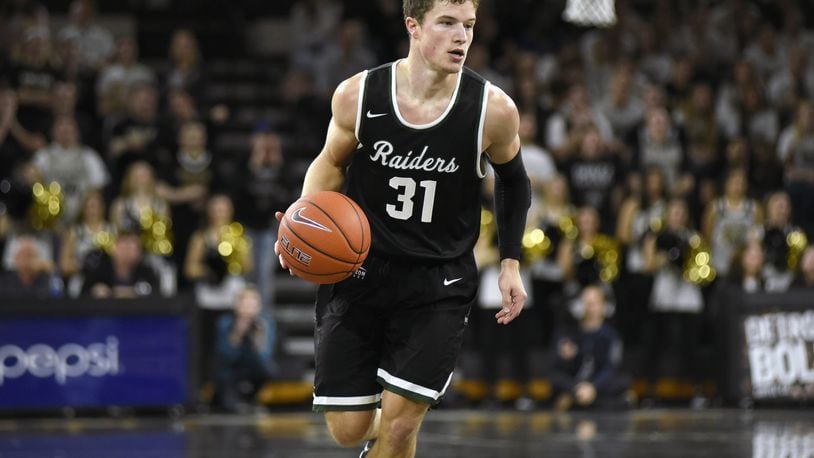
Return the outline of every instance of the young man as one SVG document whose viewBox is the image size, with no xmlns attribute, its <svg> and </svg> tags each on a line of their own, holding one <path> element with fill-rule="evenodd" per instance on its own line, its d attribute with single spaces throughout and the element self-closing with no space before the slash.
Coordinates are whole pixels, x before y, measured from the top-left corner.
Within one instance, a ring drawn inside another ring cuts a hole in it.
<svg viewBox="0 0 814 458">
<path fill-rule="evenodd" d="M 428 407 L 439 400 L 450 382 L 471 304 L 476 298 L 478 278 L 473 252 L 480 225 L 480 180 L 484 175 L 484 151 L 496 169 L 496 208 L 501 256 L 499 283 L 504 305 L 496 316 L 499 324 L 508 324 L 520 314 L 527 296 L 519 274 L 520 245 L 530 198 L 529 182 L 519 153 L 518 110 L 506 94 L 463 66 L 472 39 L 478 0 L 404 0 L 404 15 L 411 46 L 407 58 L 358 74 L 339 84 L 332 101 L 333 114 L 324 148 L 309 167 L 303 184 L 303 196 L 323 190 L 343 191 L 360 205 L 370 221 L 372 233 L 371 252 L 362 270 L 348 280 L 319 289 L 316 311 L 316 363 L 314 411 L 324 411 L 329 431 L 338 444 L 349 447 L 369 439 L 362 457 L 414 457 L 417 433 Z"/>
</svg>

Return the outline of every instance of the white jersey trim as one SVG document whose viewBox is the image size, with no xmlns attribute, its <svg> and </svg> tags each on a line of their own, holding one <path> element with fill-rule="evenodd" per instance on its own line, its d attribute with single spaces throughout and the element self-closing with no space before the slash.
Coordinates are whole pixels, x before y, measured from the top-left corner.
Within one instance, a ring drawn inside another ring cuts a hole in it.
<svg viewBox="0 0 814 458">
<path fill-rule="evenodd" d="M 475 169 L 478 177 L 482 179 L 486 177 L 487 173 L 483 166 L 482 156 L 483 154 L 483 137 L 487 107 L 489 98 L 489 92 L 491 84 L 489 81 L 485 81 L 483 92 L 483 97 L 479 122 L 477 137 L 477 149 Z"/>
<path fill-rule="evenodd" d="M 437 401 L 445 392 L 450 383 L 452 376 L 451 372 L 444 387 L 440 392 L 410 382 L 394 376 L 390 374 L 382 368 L 379 368 L 376 375 L 389 384 L 405 390 Z"/>
<path fill-rule="evenodd" d="M 463 68 L 458 72 L 455 89 L 449 102 L 445 110 L 437 119 L 425 124 L 412 124 L 404 119 L 398 107 L 396 82 L 397 78 L 397 64 L 403 59 L 400 59 L 392 63 L 391 76 L 391 100 L 393 108 L 397 118 L 404 126 L 415 129 L 427 129 L 437 125 L 438 124 L 443 121 L 452 109 L 457 99 L 460 88 L 461 78 L 462 80 Z"/>
<path fill-rule="evenodd" d="M 357 108 L 355 128 L 355 134 L 358 142 L 361 143 L 359 134 L 362 117 L 364 96 L 366 81 L 368 74 L 368 70 L 365 70 L 362 75 L 360 79 L 358 95 Z"/>
<path fill-rule="evenodd" d="M 367 396 L 344 397 L 313 396 L 313 404 L 316 405 L 341 406 L 367 405 L 369 404 L 378 403 L 381 399 L 381 393 Z"/>
</svg>

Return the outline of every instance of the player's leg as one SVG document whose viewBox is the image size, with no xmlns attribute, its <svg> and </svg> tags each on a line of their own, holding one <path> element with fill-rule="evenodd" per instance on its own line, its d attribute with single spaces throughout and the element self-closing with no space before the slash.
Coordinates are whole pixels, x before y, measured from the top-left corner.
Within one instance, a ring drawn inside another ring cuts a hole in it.
<svg viewBox="0 0 814 458">
<path fill-rule="evenodd" d="M 415 401 L 389 391 L 384 391 L 382 395 L 381 423 L 379 427 L 377 439 L 366 456 L 368 458 L 384 457 L 401 458 L 411 458 L 415 456 L 418 431 L 430 404 Z"/>
<path fill-rule="evenodd" d="M 462 343 L 470 309 L 476 295 L 477 271 L 472 256 L 463 259 L 430 266 L 407 264 L 394 267 L 392 278 L 399 282 L 392 287 L 398 290 L 404 302 L 390 312 L 384 331 L 385 335 L 377 377 L 384 390 L 381 396 L 382 414 L 377 440 L 366 457 L 411 457 L 415 456 L 417 435 L 428 408 L 439 401 L 448 388 Z M 450 283 L 447 279 L 457 279 Z"/>
<path fill-rule="evenodd" d="M 337 444 L 343 447 L 353 447 L 357 446 L 364 441 L 376 438 L 381 414 L 381 409 L 373 409 L 375 410 L 357 411 L 331 411 L 325 413 L 326 422 L 329 433 Z"/>
<path fill-rule="evenodd" d="M 375 317 L 359 299 L 356 293 L 361 287 L 350 282 L 334 288 L 321 286 L 317 301 L 317 313 L 314 394 L 313 411 L 324 412 L 329 433 L 340 446 L 347 447 L 357 446 L 365 440 L 375 437 L 378 405 L 381 399 L 382 387 L 376 382 L 376 373 L 380 356 L 381 327 Z"/>
</svg>

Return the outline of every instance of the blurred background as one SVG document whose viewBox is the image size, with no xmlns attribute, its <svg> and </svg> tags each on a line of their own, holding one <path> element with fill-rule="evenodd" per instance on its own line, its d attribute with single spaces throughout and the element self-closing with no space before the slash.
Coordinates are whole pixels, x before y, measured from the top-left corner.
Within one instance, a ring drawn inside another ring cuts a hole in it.
<svg viewBox="0 0 814 458">
<path fill-rule="evenodd" d="M 66 1 L 4 0 L 0 12 L 0 411 L 12 412 L 150 408 L 238 413 L 270 408 L 310 410 L 313 369 L 313 286 L 280 271 L 272 248 L 277 232 L 273 215 L 297 198 L 307 166 L 321 148 L 330 116 L 330 98 L 338 82 L 360 71 L 407 55 L 400 0 L 194 1 L 188 0 Z M 807 0 L 745 0 L 483 1 L 466 64 L 509 94 L 519 107 L 524 160 L 535 191 L 524 242 L 524 272 L 531 306 L 507 328 L 495 325 L 497 258 L 489 179 L 485 180 L 481 235 L 475 250 L 484 280 L 452 387 L 441 406 L 520 410 L 588 408 L 708 407 L 805 404 L 814 398 L 814 248 L 807 243 L 814 237 L 814 18 Z"/>
</svg>

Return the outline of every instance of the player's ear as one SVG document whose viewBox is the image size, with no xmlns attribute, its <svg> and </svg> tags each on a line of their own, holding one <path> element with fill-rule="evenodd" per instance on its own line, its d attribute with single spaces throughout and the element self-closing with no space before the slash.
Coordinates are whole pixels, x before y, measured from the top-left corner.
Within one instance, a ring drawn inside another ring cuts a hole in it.
<svg viewBox="0 0 814 458">
<path fill-rule="evenodd" d="M 412 38 L 417 38 L 418 31 L 420 26 L 419 21 L 412 17 L 408 17 L 405 19 L 405 23 L 408 35 Z"/>
</svg>

